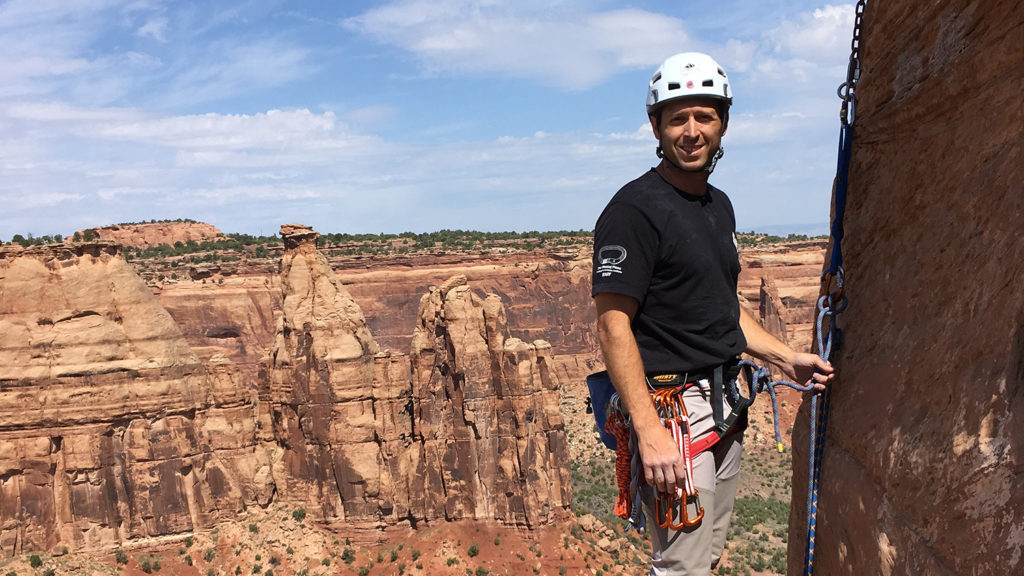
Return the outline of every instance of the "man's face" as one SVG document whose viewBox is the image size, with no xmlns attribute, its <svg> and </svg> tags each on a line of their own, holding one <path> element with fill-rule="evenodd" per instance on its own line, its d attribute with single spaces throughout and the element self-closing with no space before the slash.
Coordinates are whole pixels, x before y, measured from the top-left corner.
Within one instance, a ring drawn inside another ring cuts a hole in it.
<svg viewBox="0 0 1024 576">
<path fill-rule="evenodd" d="M 683 170 L 692 171 L 702 171 L 720 147 L 721 139 L 725 132 L 725 127 L 713 100 L 700 98 L 669 102 L 661 110 L 660 123 L 655 115 L 650 118 L 655 137 L 659 140 L 665 158 Z"/>
</svg>

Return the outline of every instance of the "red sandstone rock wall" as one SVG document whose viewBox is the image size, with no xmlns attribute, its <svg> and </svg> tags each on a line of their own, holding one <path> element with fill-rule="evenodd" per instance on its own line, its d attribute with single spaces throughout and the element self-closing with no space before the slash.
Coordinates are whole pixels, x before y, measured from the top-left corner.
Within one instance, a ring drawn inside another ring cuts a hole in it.
<svg viewBox="0 0 1024 576">
<path fill-rule="evenodd" d="M 200 490 L 196 482 L 207 463 L 198 449 L 200 436 L 191 424 L 196 411 L 208 406 L 214 388 L 223 392 L 226 406 L 232 404 L 231 367 L 221 368 L 218 378 L 208 379 L 203 365 L 182 338 L 178 328 L 112 244 L 77 244 L 21 250 L 13 247 L 0 248 L 0 518 L 0 545 L 5 555 L 64 544 L 81 547 L 147 535 L 191 529 L 202 516 L 189 514 L 192 503 L 203 503 L 198 509 L 210 510 L 218 494 Z"/>
<path fill-rule="evenodd" d="M 1024 3 L 954 0 L 935 3 L 896 0 L 867 3 L 861 49 L 864 73 L 860 81 L 845 240 L 848 310 L 840 316 L 846 340 L 835 361 L 841 377 L 835 385 L 822 476 L 814 574 L 945 575 L 1011 575 L 1024 573 L 1024 292 L 1024 161 L 1021 150 L 1024 139 Z M 803 534 L 806 448 L 797 453 L 791 534 Z M 803 539 L 790 537 L 790 575 L 802 573 Z M 806 421 L 800 417 L 793 443 L 799 450 L 807 440 Z"/>
<path fill-rule="evenodd" d="M 590 301 L 590 249 L 578 249 L 572 252 L 553 254 L 543 252 L 504 255 L 496 254 L 445 256 L 416 256 L 406 260 L 374 260 L 364 264 L 362 260 L 336 259 L 331 264 L 366 314 L 368 323 L 384 349 L 408 350 L 411 331 L 414 326 L 420 296 L 432 286 L 438 286 L 454 275 L 464 275 L 477 292 L 498 294 L 503 300 L 512 330 L 524 340 L 545 339 L 560 354 L 592 353 L 597 347 L 594 332 L 596 313 Z"/>
</svg>

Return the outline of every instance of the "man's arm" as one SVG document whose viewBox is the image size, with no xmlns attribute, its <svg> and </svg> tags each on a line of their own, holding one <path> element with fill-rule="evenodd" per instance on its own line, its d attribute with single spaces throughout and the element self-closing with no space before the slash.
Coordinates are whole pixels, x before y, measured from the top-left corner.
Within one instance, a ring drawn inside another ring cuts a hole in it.
<svg viewBox="0 0 1024 576">
<path fill-rule="evenodd" d="M 630 415 L 637 438 L 646 481 L 662 492 L 669 492 L 677 486 L 682 487 L 685 481 L 685 469 L 679 449 L 671 434 L 662 424 L 650 398 L 641 357 L 630 325 L 638 307 L 637 301 L 631 297 L 612 293 L 599 293 L 594 298 L 598 315 L 598 336 L 605 364 L 625 411 Z"/>
<path fill-rule="evenodd" d="M 826 384 L 834 379 L 834 370 L 831 364 L 823 360 L 816 354 L 796 352 L 766 331 L 741 303 L 740 308 L 740 326 L 747 342 L 746 353 L 781 367 L 785 373 L 797 383 L 805 385 L 813 380 L 816 389 L 824 389 Z"/>
</svg>

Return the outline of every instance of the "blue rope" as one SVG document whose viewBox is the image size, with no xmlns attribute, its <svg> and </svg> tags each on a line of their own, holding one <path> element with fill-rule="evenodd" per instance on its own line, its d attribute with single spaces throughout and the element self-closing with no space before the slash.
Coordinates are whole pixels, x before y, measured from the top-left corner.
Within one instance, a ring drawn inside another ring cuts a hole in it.
<svg viewBox="0 0 1024 576">
<path fill-rule="evenodd" d="M 833 353 L 840 345 L 841 333 L 836 324 L 835 317 L 847 307 L 847 298 L 843 293 L 844 275 L 842 247 L 850 161 L 852 152 L 853 128 L 855 116 L 855 98 L 854 91 L 860 72 L 858 55 L 860 24 L 865 0 L 859 0 L 857 7 L 857 17 L 854 35 L 854 41 L 847 81 L 840 88 L 840 94 L 844 101 L 841 113 L 842 126 L 840 132 L 835 189 L 835 215 L 831 225 L 832 247 L 829 265 L 822 279 L 823 295 L 819 298 L 816 331 L 818 355 L 825 361 L 831 361 Z M 831 386 L 822 391 L 814 393 L 811 398 L 810 411 L 811 416 L 808 479 L 807 514 L 806 518 L 807 538 L 804 576 L 812 576 L 821 467 L 826 436 Z M 834 279 L 837 289 L 833 292 L 831 284 Z M 829 318 L 827 331 L 824 320 Z"/>
<path fill-rule="evenodd" d="M 796 383 L 782 380 L 772 382 L 770 373 L 767 368 L 758 366 L 750 360 L 742 359 L 738 363 L 741 368 L 748 370 L 749 403 L 753 404 L 757 394 L 767 391 L 771 399 L 773 415 L 774 433 L 778 451 L 783 452 L 783 446 L 779 423 L 779 416 L 777 394 L 775 390 L 776 386 L 786 386 L 798 391 L 805 392 L 813 389 L 813 383 L 806 385 L 800 385 Z M 738 399 L 739 394 L 737 389 L 738 385 L 734 379 L 730 388 L 730 393 L 734 400 Z"/>
</svg>

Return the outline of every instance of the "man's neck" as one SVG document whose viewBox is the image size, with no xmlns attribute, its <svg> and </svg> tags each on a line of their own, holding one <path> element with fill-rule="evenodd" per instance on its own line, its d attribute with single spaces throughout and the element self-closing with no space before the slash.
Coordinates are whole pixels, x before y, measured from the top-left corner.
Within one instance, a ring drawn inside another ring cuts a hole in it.
<svg viewBox="0 0 1024 576">
<path fill-rule="evenodd" d="M 684 171 L 663 159 L 656 168 L 658 172 L 667 182 L 689 194 L 695 196 L 702 196 L 707 193 L 708 179 L 709 175 L 707 171 L 702 170 L 696 172 Z"/>
</svg>

